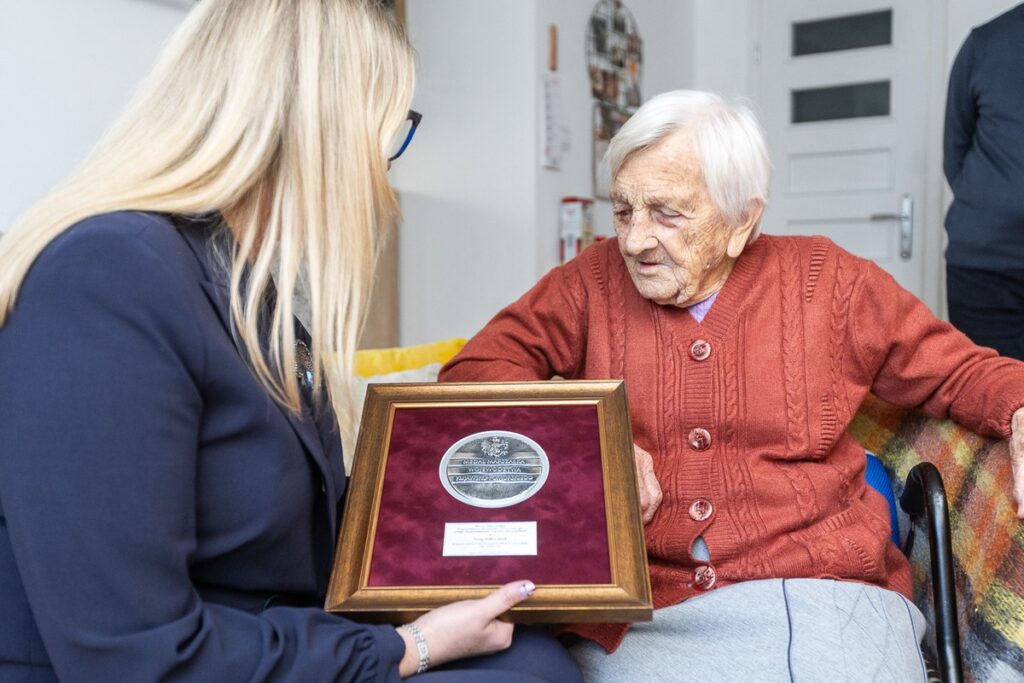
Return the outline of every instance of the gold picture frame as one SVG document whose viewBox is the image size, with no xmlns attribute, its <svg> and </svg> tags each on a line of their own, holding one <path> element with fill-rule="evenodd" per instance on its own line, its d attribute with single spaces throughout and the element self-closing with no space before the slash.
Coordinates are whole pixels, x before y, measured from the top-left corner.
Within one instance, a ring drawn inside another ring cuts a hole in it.
<svg viewBox="0 0 1024 683">
<path fill-rule="evenodd" d="M 448 568 L 462 559 L 439 557 L 435 536 L 442 533 L 439 520 L 422 521 L 431 541 L 403 547 L 401 540 L 383 550 L 375 547 L 389 534 L 400 539 L 416 537 L 379 527 L 382 500 L 391 502 L 382 515 L 397 514 L 407 494 L 432 497 L 434 503 L 446 495 L 436 483 L 440 458 L 448 442 L 424 446 L 421 429 L 411 442 L 402 425 L 418 420 L 427 425 L 446 424 L 445 415 L 475 429 L 494 428 L 493 416 L 524 420 L 563 445 L 552 452 L 549 499 L 540 491 L 536 509 L 550 510 L 560 504 L 558 477 L 573 472 L 572 487 L 586 497 L 585 504 L 605 511 L 601 525 L 574 514 L 580 507 L 536 520 L 542 540 L 538 557 L 522 559 L 524 566 L 542 566 L 557 576 L 578 578 L 599 565 L 598 578 L 582 583 L 560 580 L 548 583 L 538 580 L 536 594 L 507 614 L 509 621 L 543 623 L 647 621 L 652 618 L 652 601 L 637 489 L 631 430 L 624 383 L 620 381 L 552 381 L 501 383 L 370 384 L 368 390 L 325 608 L 361 621 L 396 623 L 412 620 L 431 609 L 453 601 L 482 597 L 505 581 L 479 583 L 458 581 Z M 395 563 L 389 553 L 445 581 L 402 581 L 400 585 L 371 580 L 371 569 Z M 400 445 L 409 441 L 430 456 L 415 456 L 416 486 L 410 486 L 394 472 L 409 471 L 414 461 Z M 591 532 L 544 535 L 545 526 L 582 523 Z M 577 415 L 584 427 L 571 433 L 572 444 L 591 444 L 567 449 L 565 415 Z M 571 563 L 580 557 L 595 557 L 598 561 L 574 569 Z M 599 491 L 604 501 L 593 500 L 585 491 Z M 515 568 L 519 558 L 498 558 Z M 576 450 L 590 452 L 589 456 L 562 455 Z M 573 544 L 583 544 L 591 554 L 575 550 Z M 474 558 L 477 567 L 494 565 Z M 510 575 L 507 580 L 535 578 Z M 391 471 L 388 466 L 389 457 L 396 458 Z M 376 565 L 374 552 L 382 553 Z M 510 510 L 527 505 L 517 502 Z M 446 498 L 440 505 L 454 505 Z"/>
</svg>

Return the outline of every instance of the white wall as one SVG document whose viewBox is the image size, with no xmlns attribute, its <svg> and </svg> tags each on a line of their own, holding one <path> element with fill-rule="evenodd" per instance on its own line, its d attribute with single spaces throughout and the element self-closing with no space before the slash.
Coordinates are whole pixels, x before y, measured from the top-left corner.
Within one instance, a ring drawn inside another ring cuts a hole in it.
<svg viewBox="0 0 1024 683">
<path fill-rule="evenodd" d="M 184 16 L 184 8 L 151 0 L 5 0 L 0 3 L 0 130 L 0 232 L 75 166 L 95 143 L 151 65 L 163 41 Z"/>
<path fill-rule="evenodd" d="M 472 335 L 496 311 L 516 298 L 555 263 L 558 201 L 565 195 L 591 195 L 591 99 L 584 55 L 585 30 L 595 0 L 406 0 L 410 31 L 420 56 L 416 106 L 426 117 L 413 146 L 391 172 L 407 217 L 401 234 L 402 343 L 415 343 L 456 335 Z M 0 231 L 66 174 L 98 138 L 153 61 L 163 41 L 184 15 L 183 0 L 4 0 L 0 2 L 0 148 Z M 728 95 L 755 97 L 751 55 L 754 0 L 626 0 L 644 40 L 644 98 L 669 89 L 691 87 L 715 90 Z M 540 78 L 547 66 L 547 26 L 558 25 L 563 117 L 571 140 L 561 171 L 541 169 L 538 146 Z M 941 39 L 935 55 L 949 65 L 970 28 L 1012 7 L 1016 0 L 946 0 L 944 13 L 932 25 Z M 611 233 L 610 206 L 599 200 L 595 214 L 598 232 Z M 938 277 L 942 268 L 936 247 L 932 272 Z"/>
<path fill-rule="evenodd" d="M 591 95 L 585 56 L 585 31 L 595 0 L 407 0 L 408 28 L 419 53 L 419 80 L 415 105 L 425 116 L 413 146 L 391 172 L 401 195 L 405 221 L 401 229 L 401 337 L 404 345 L 459 335 L 472 336 L 496 311 L 514 300 L 556 263 L 559 199 L 568 195 L 591 196 Z M 663 91 L 687 86 L 691 79 L 691 0 L 626 0 L 644 41 L 643 95 L 647 97 Z M 571 142 L 561 170 L 542 169 L 539 154 L 540 83 L 547 66 L 549 23 L 558 26 L 562 111 Z M 595 209 L 598 232 L 611 233 L 610 205 L 602 200 Z"/>
<path fill-rule="evenodd" d="M 454 335 L 469 336 L 556 263 L 558 204 L 562 196 L 591 196 L 591 99 L 584 55 L 586 26 L 595 0 L 408 0 L 409 24 L 421 61 L 417 104 L 427 116 L 411 154 L 396 166 L 393 176 L 402 193 L 406 222 L 402 229 L 402 342 L 417 343 Z M 754 0 L 626 0 L 644 40 L 643 96 L 647 98 L 662 91 L 684 87 L 707 89 L 756 101 L 758 84 L 753 75 L 753 54 L 758 5 Z M 547 67 L 549 23 L 558 26 L 562 111 L 570 145 L 560 170 L 541 168 L 539 149 L 540 78 Z M 922 30 L 933 31 L 933 60 L 950 62 L 970 27 L 1012 6 L 1015 0 L 946 0 L 929 23 L 922 18 Z M 940 282 L 942 272 L 941 221 L 929 221 L 925 244 L 928 282 Z M 941 113 L 945 73 L 933 76 L 933 114 L 927 123 L 933 159 L 941 159 Z M 941 173 L 937 160 L 928 182 L 934 188 L 926 199 L 937 216 L 943 199 Z M 611 234 L 610 205 L 600 199 L 594 207 L 597 233 Z M 942 311 L 936 286 L 927 294 L 928 304 Z"/>
<path fill-rule="evenodd" d="M 538 4 L 535 33 L 537 37 L 535 51 L 536 77 L 540 79 L 548 64 L 548 25 L 553 24 L 558 27 L 559 59 L 563 123 L 569 131 L 570 149 L 564 154 L 562 168 L 558 170 L 540 168 L 539 143 L 535 143 L 538 153 L 534 161 L 536 184 L 535 230 L 536 258 L 535 274 L 538 278 L 558 263 L 558 215 L 560 199 L 567 196 L 592 197 L 592 98 L 585 51 L 587 25 L 594 4 L 593 0 L 566 0 L 555 2 L 541 0 Z M 688 86 L 692 79 L 692 60 L 690 42 L 681 36 L 688 35 L 690 24 L 690 3 L 673 0 L 627 0 L 625 5 L 632 13 L 643 41 L 644 63 L 641 78 L 642 95 L 645 100 L 659 93 Z M 599 199 L 595 202 L 595 231 L 603 235 L 612 235 L 611 206 L 607 200 Z"/>
<path fill-rule="evenodd" d="M 511 300 L 513 293 L 526 290 L 535 279 L 534 225 L 535 89 L 533 58 L 535 2 L 520 0 L 411 0 L 407 2 L 407 17 L 411 38 L 419 54 L 417 94 L 413 106 L 425 116 L 412 145 L 390 172 L 400 194 L 405 220 L 401 228 L 401 334 L 404 345 L 474 333 L 494 313 Z"/>
<path fill-rule="evenodd" d="M 750 98 L 754 95 L 751 75 L 753 42 L 752 25 L 754 9 L 754 0 L 693 0 L 693 16 L 690 41 L 693 63 L 693 88 L 713 91 L 730 98 Z"/>
</svg>

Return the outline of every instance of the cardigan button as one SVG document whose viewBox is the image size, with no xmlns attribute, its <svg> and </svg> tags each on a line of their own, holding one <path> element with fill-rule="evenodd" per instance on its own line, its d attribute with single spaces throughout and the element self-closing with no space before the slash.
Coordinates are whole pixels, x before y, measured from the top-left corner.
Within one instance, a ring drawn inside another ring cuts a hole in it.
<svg viewBox="0 0 1024 683">
<path fill-rule="evenodd" d="M 712 349 L 709 341 L 702 339 L 696 339 L 691 345 L 690 350 L 690 354 L 693 359 L 697 361 L 703 361 L 710 357 Z"/>
<path fill-rule="evenodd" d="M 693 428 L 689 433 L 689 443 L 694 450 L 702 451 L 708 449 L 711 445 L 712 439 L 708 430 L 701 428 Z"/>
<path fill-rule="evenodd" d="M 692 583 L 693 587 L 703 591 L 711 590 L 714 587 L 717 577 L 715 569 L 709 565 L 698 565 L 694 571 L 694 577 Z"/>
<path fill-rule="evenodd" d="M 694 521 L 703 522 L 709 519 L 713 513 L 713 505 L 709 500 L 700 498 L 694 501 L 689 508 L 689 515 Z"/>
</svg>

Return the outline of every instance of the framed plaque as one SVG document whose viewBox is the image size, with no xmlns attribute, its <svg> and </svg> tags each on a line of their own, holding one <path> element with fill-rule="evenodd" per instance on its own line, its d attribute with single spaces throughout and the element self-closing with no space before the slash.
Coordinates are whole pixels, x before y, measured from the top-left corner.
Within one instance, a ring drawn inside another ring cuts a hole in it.
<svg viewBox="0 0 1024 683">
<path fill-rule="evenodd" d="M 509 620 L 528 622 L 621 622 L 650 620 L 652 604 L 634 466 L 632 438 L 624 385 L 618 381 L 555 381 L 543 382 L 442 384 L 373 384 L 369 386 L 325 608 L 360 620 L 398 623 L 411 620 L 430 609 L 457 600 L 481 597 L 505 582 L 529 578 L 538 586 L 535 595 L 511 610 Z"/>
</svg>

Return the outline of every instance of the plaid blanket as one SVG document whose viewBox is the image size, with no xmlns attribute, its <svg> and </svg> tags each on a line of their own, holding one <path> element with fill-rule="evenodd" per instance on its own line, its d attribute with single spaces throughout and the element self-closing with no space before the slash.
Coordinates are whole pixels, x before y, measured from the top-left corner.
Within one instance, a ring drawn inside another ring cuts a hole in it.
<svg viewBox="0 0 1024 683">
<path fill-rule="evenodd" d="M 897 497 L 911 468 L 924 459 L 936 465 L 943 478 L 949 502 L 958 599 L 959 620 L 966 678 L 978 681 L 1024 681 L 1024 525 L 1016 517 L 1012 494 L 1010 461 L 1006 442 L 982 438 L 948 421 L 933 420 L 919 411 L 902 409 L 870 396 L 860 409 L 851 426 L 851 434 L 867 449 L 875 453 L 894 474 Z M 915 582 L 915 600 L 931 622 L 933 613 L 929 575 L 928 537 L 919 533 L 911 559 Z"/>
</svg>

